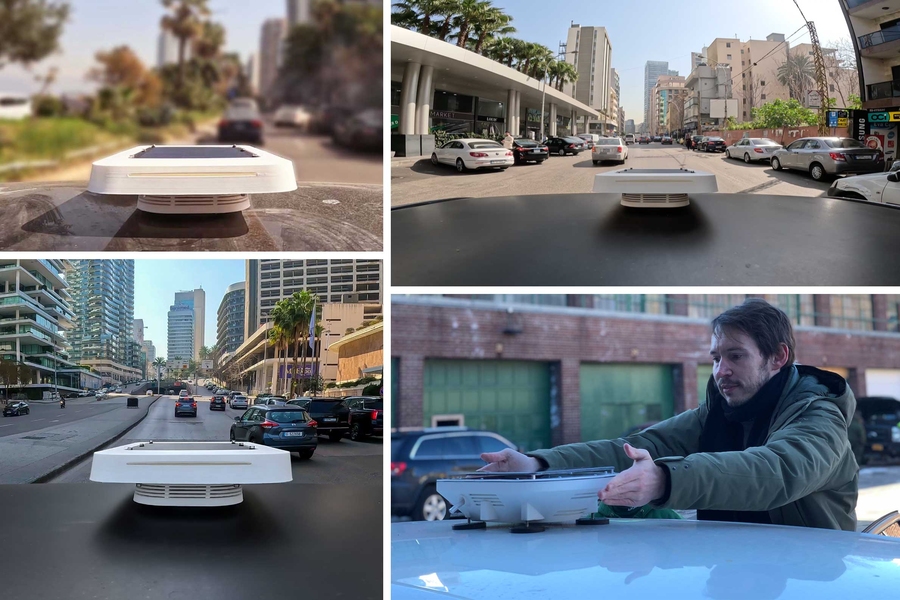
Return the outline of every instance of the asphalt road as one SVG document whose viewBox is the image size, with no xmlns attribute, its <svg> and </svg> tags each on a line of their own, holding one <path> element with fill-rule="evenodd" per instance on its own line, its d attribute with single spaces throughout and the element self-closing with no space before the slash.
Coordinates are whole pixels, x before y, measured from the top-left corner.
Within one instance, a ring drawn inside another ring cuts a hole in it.
<svg viewBox="0 0 900 600">
<path fill-rule="evenodd" d="M 307 134 L 291 128 L 277 128 L 267 121 L 264 149 L 293 161 L 298 190 L 279 194 L 256 194 L 251 196 L 251 208 L 242 212 L 220 215 L 156 215 L 136 210 L 137 196 L 96 195 L 86 191 L 91 165 L 87 163 L 61 170 L 42 181 L 0 185 L 0 219 L 5 225 L 0 232 L 0 251 L 381 251 L 383 246 L 383 206 L 384 202 L 382 154 L 365 153 L 335 145 L 330 138 Z M 197 134 L 189 143 L 217 143 L 215 137 L 208 131 Z"/>
<path fill-rule="evenodd" d="M 552 156 L 542 164 L 530 163 L 511 167 L 505 171 L 471 171 L 460 174 L 447 165 L 433 166 L 427 158 L 409 166 L 396 166 L 391 168 L 391 205 L 397 206 L 437 199 L 548 194 L 589 193 L 593 190 L 593 177 L 598 173 L 625 168 L 688 168 L 715 174 L 719 193 L 758 193 L 814 197 L 825 195 L 830 183 L 813 181 L 808 175 L 794 171 L 773 171 L 767 163 L 745 164 L 737 159 L 729 160 L 721 153 L 705 153 L 689 151 L 682 146 L 654 143 L 649 145 L 629 145 L 629 159 L 624 166 L 610 163 L 593 166 L 590 152 L 564 157 Z"/>
<path fill-rule="evenodd" d="M 318 447 L 312 459 L 302 460 L 292 454 L 293 483 L 315 483 L 369 485 L 383 486 L 383 447 L 382 438 L 374 437 L 362 442 L 354 442 L 348 439 L 331 443 L 327 438 L 319 437 Z M 228 441 L 231 421 L 245 411 L 228 408 L 224 411 L 209 411 L 210 392 L 200 385 L 195 393 L 198 397 L 198 414 L 196 418 L 174 416 L 175 396 L 164 396 L 152 406 L 146 418 L 126 435 L 112 443 L 113 447 L 140 441 Z M 88 458 L 50 481 L 50 483 L 79 483 L 89 482 L 92 459 Z"/>
</svg>

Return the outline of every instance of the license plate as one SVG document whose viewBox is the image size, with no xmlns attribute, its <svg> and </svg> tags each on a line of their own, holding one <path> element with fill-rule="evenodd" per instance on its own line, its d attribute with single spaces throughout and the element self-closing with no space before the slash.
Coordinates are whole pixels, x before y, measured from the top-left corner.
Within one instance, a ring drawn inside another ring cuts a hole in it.
<svg viewBox="0 0 900 600">
<path fill-rule="evenodd" d="M 880 452 L 884 450 L 884 446 L 881 444 L 876 443 L 871 445 L 871 450 L 873 451 Z"/>
<path fill-rule="evenodd" d="M 293 437 L 301 437 L 305 434 L 302 432 L 284 432 L 283 434 L 284 436 Z"/>
<path fill-rule="evenodd" d="M 861 160 L 871 160 L 873 157 L 873 155 L 857 155 L 857 158 Z"/>
<path fill-rule="evenodd" d="M 337 420 L 337 418 L 323 418 L 323 422 L 336 422 Z"/>
<path fill-rule="evenodd" d="M 507 161 L 503 160 L 493 160 L 492 159 L 491 164 L 503 164 Z"/>
<path fill-rule="evenodd" d="M 530 153 L 534 154 L 541 153 L 541 151 L 539 150 L 530 150 Z"/>
</svg>

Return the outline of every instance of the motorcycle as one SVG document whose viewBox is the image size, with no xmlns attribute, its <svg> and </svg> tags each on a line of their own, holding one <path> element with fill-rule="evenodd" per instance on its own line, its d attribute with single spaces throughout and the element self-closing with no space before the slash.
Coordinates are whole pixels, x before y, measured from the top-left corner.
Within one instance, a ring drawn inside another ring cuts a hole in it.
<svg viewBox="0 0 900 600">
<path fill-rule="evenodd" d="M 60 406 L 63 410 L 65 408 L 66 404 L 65 400 L 66 399 L 62 398 L 60 400 Z"/>
</svg>

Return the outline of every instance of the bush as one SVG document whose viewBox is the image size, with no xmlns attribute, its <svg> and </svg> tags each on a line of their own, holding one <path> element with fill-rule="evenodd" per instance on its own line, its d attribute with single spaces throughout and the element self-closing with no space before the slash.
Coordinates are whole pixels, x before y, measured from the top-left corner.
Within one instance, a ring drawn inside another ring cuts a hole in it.
<svg viewBox="0 0 900 600">
<path fill-rule="evenodd" d="M 65 115 L 65 107 L 63 103 L 59 98 L 52 96 L 35 96 L 32 101 L 33 109 L 34 114 L 39 117 L 59 117 Z"/>
<path fill-rule="evenodd" d="M 366 386 L 363 390 L 362 395 L 366 396 L 370 396 L 381 395 L 382 384 L 380 383 L 373 383 Z"/>
</svg>

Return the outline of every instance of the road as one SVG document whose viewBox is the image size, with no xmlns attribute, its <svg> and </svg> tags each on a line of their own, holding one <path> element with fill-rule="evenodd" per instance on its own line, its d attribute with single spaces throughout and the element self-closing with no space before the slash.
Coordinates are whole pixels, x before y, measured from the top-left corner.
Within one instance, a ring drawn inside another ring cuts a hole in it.
<svg viewBox="0 0 900 600">
<path fill-rule="evenodd" d="M 326 437 L 319 437 L 318 447 L 312 459 L 302 460 L 292 454 L 293 483 L 315 483 L 369 485 L 383 486 L 383 449 L 382 438 L 374 437 L 362 442 L 354 442 L 348 439 L 332 443 Z M 126 435 L 112 443 L 113 447 L 140 441 L 228 441 L 231 421 L 245 411 L 228 408 L 223 412 L 209 410 L 210 391 L 199 385 L 196 392 L 198 407 L 198 418 L 184 417 L 174 417 L 175 396 L 164 396 L 152 406 L 146 418 Z M 92 459 L 88 458 L 51 480 L 50 483 L 82 483 L 89 482 Z"/>
<path fill-rule="evenodd" d="M 831 182 L 814 182 L 808 175 L 794 171 L 773 171 L 767 163 L 745 164 L 741 161 L 726 159 L 723 153 L 705 153 L 689 151 L 682 146 L 653 143 L 649 145 L 630 145 L 628 160 L 624 166 L 607 163 L 596 166 L 592 164 L 590 152 L 564 157 L 552 156 L 542 164 L 530 163 L 512 167 L 504 171 L 481 171 L 459 174 L 450 166 L 442 165 L 435 167 L 427 160 L 422 160 L 411 166 L 396 166 L 391 168 L 391 205 L 397 206 L 438 199 L 547 194 L 588 193 L 592 191 L 594 174 L 624 168 L 647 169 L 670 169 L 683 167 L 715 174 L 719 193 L 758 193 L 814 197 L 824 195 Z"/>
</svg>

